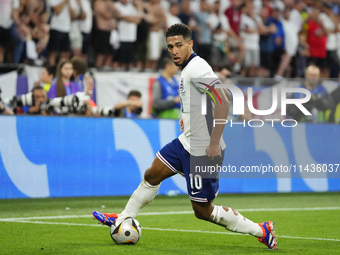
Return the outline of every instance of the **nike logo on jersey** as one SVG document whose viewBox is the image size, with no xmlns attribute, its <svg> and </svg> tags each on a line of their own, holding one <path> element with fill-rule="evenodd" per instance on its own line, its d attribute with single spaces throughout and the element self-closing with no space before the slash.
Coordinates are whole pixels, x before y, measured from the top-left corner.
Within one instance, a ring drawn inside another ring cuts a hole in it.
<svg viewBox="0 0 340 255">
<path fill-rule="evenodd" d="M 191 192 L 192 195 L 195 195 L 201 192 L 202 191 L 197 191 L 199 192 Z"/>
</svg>

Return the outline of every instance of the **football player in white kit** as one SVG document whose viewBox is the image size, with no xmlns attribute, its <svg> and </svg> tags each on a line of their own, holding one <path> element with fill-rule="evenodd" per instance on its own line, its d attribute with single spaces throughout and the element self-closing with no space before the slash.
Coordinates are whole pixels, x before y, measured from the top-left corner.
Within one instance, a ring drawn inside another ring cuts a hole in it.
<svg viewBox="0 0 340 255">
<path fill-rule="evenodd" d="M 216 206 L 213 202 L 218 192 L 218 175 L 212 175 L 206 178 L 194 172 L 194 166 L 215 165 L 221 166 L 223 162 L 225 145 L 222 136 L 224 125 L 217 125 L 213 128 L 213 119 L 227 119 L 231 96 L 226 89 L 214 89 L 213 86 L 218 80 L 208 63 L 194 53 L 190 29 L 184 24 L 175 24 L 168 29 L 166 36 L 168 50 L 175 64 L 182 68 L 180 87 L 182 118 L 179 123 L 183 132 L 180 136 L 163 147 L 157 154 L 150 168 L 145 171 L 144 178 L 141 183 L 131 196 L 123 212 L 119 214 L 94 211 L 93 215 L 97 220 L 106 225 L 111 226 L 118 217 L 136 217 L 142 208 L 153 200 L 163 180 L 179 173 L 186 178 L 188 194 L 196 217 L 222 226 L 227 230 L 254 236 L 269 249 L 277 249 L 277 240 L 274 235 L 275 228 L 270 220 L 258 224 L 242 216 L 239 212 L 232 208 L 224 206 Z M 210 92 L 218 102 L 213 108 L 211 102 L 207 103 L 208 108 L 206 116 L 201 114 L 201 90 Z M 203 82 L 192 82 L 192 78 L 196 80 L 201 78 Z M 209 85 L 204 83 L 207 79 L 202 78 L 209 78 Z"/>
</svg>

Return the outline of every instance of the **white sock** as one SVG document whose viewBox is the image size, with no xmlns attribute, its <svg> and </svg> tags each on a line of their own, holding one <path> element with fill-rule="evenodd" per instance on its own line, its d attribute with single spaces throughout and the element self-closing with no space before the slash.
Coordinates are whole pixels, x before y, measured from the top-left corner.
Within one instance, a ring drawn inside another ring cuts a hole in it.
<svg viewBox="0 0 340 255">
<path fill-rule="evenodd" d="M 223 226 L 228 230 L 235 232 L 246 234 L 248 234 L 261 238 L 263 237 L 263 233 L 262 229 L 259 225 L 248 219 L 244 217 L 240 214 L 235 215 L 232 209 L 233 208 L 226 208 L 229 210 L 227 211 L 221 206 L 214 206 L 213 212 L 212 213 L 210 217 L 211 221 L 215 223 Z"/>
<path fill-rule="evenodd" d="M 157 193 L 160 186 L 160 184 L 155 186 L 152 185 L 147 182 L 144 178 L 138 187 L 131 196 L 124 210 L 120 215 L 119 213 L 119 217 L 125 217 L 129 216 L 133 218 L 135 218 L 142 209 L 153 200 Z"/>
</svg>

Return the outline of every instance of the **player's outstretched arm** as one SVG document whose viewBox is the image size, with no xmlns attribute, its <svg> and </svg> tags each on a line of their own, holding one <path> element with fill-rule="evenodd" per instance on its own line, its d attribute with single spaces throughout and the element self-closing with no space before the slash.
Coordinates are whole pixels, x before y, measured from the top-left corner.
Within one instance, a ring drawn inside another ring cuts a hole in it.
<svg viewBox="0 0 340 255">
<path fill-rule="evenodd" d="M 226 124 L 219 124 L 214 126 L 213 129 L 210 140 L 210 143 L 206 150 L 207 156 L 212 158 L 221 156 L 221 152 L 220 145 L 219 146 L 221 136 L 222 136 L 225 125 Z M 229 93 L 226 89 L 216 89 L 216 90 L 218 94 L 221 99 L 222 104 L 216 104 L 214 112 L 214 119 L 227 119 L 229 110 L 231 97 Z M 214 95 L 216 101 L 218 101 L 217 97 L 218 96 Z"/>
</svg>

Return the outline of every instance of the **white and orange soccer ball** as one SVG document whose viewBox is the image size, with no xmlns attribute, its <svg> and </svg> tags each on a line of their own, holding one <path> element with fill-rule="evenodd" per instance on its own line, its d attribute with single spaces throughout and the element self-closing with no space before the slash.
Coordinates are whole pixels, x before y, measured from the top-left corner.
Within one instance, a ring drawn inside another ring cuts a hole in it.
<svg viewBox="0 0 340 255">
<path fill-rule="evenodd" d="M 119 218 L 111 225 L 110 232 L 111 237 L 113 241 L 117 244 L 136 244 L 139 240 L 141 236 L 142 231 L 139 222 L 131 217 L 126 217 L 121 219 Z"/>
</svg>

